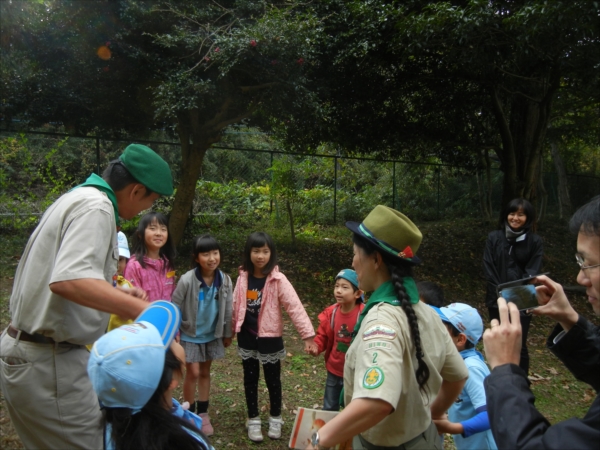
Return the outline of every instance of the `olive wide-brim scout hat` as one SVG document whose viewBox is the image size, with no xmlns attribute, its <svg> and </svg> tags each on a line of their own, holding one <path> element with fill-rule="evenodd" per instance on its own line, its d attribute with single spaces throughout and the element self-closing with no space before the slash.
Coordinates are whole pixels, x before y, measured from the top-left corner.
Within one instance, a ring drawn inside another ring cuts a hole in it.
<svg viewBox="0 0 600 450">
<path fill-rule="evenodd" d="M 173 181 L 171 171 L 168 164 L 156 153 L 150 148 L 144 145 L 138 144 L 132 144 L 127 147 L 119 158 L 121 162 L 134 178 L 140 183 L 152 191 L 160 195 L 169 196 L 173 194 Z"/>
<path fill-rule="evenodd" d="M 362 223 L 354 222 L 346 222 L 346 227 L 356 234 L 365 238 L 372 243 L 384 254 L 393 259 L 400 260 L 412 264 L 420 264 L 421 260 L 415 255 L 422 241 L 422 234 L 415 224 L 406 216 L 398 211 L 386 206 L 378 205 L 369 213 Z"/>
</svg>

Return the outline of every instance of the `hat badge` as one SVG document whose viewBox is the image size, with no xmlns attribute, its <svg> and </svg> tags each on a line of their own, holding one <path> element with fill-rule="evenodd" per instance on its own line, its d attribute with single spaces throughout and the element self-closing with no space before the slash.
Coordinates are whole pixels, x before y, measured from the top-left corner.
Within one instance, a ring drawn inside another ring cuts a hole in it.
<svg viewBox="0 0 600 450">
<path fill-rule="evenodd" d="M 398 253 L 397 257 L 398 256 L 402 258 L 411 258 L 415 255 L 414 254 L 410 246 L 407 246 L 405 249 Z"/>
</svg>

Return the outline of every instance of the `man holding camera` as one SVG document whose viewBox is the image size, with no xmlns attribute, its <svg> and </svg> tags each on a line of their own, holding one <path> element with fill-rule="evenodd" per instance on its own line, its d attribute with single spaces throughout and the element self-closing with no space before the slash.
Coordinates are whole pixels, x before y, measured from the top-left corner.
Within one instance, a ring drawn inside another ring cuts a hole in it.
<svg viewBox="0 0 600 450">
<path fill-rule="evenodd" d="M 586 415 L 582 419 L 574 418 L 552 425 L 537 411 L 526 374 L 518 367 L 521 343 L 521 329 L 518 310 L 514 303 L 508 303 L 501 297 L 498 301 L 500 320 L 491 320 L 491 328 L 485 331 L 483 338 L 486 355 L 493 372 L 484 382 L 486 391 L 488 412 L 493 436 L 499 448 L 596 449 L 600 440 L 600 395 L 597 395 Z M 540 285 L 536 288 L 540 306 L 532 311 L 536 315 L 545 315 L 559 322 L 547 340 L 547 346 L 565 365 L 576 378 L 591 385 L 598 393 L 600 389 L 600 329 L 581 316 L 572 308 L 561 285 L 544 276 L 539 276 L 533 281 Z M 600 196 L 597 196 L 575 213 L 570 223 L 571 231 L 578 234 L 576 259 L 580 269 L 576 282 L 586 287 L 586 293 L 595 313 L 600 316 Z"/>
</svg>

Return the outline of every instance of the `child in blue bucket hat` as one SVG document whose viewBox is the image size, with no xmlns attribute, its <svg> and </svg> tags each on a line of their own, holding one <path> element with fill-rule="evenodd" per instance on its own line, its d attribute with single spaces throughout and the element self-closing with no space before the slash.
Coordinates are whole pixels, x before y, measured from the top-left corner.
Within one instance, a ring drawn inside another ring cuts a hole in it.
<svg viewBox="0 0 600 450">
<path fill-rule="evenodd" d="M 483 381 L 490 373 L 483 356 L 475 347 L 483 333 L 483 322 L 477 310 L 469 305 L 462 303 L 453 303 L 446 307 L 438 308 L 431 306 L 437 312 L 448 331 L 451 338 L 469 370 L 469 376 L 463 389 L 458 398 L 448 411 L 448 418 L 435 421 L 439 433 L 452 433 L 457 450 L 498 450 L 491 431 L 487 411 L 485 391 Z"/>
<path fill-rule="evenodd" d="M 183 348 L 174 340 L 181 322 L 181 315 L 178 307 L 167 301 L 155 301 L 131 324 L 124 325 L 107 333 L 94 343 L 88 363 L 88 373 L 93 387 L 105 412 L 104 425 L 104 448 L 117 450 L 135 448 L 153 449 L 192 448 L 203 450 L 214 450 L 206 437 L 201 431 L 202 419 L 186 410 L 171 396 L 183 377 L 183 366 L 185 359 Z"/>
</svg>

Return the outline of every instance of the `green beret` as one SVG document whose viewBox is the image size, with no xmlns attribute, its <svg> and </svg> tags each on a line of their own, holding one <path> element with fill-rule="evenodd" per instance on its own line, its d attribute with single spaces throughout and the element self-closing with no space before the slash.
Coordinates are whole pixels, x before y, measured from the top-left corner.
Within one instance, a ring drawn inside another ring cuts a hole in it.
<svg viewBox="0 0 600 450">
<path fill-rule="evenodd" d="M 168 164 L 156 153 L 148 147 L 140 144 L 130 144 L 119 158 L 122 163 L 136 180 L 152 191 L 164 196 L 169 196 L 173 194 L 173 182 L 170 168 Z"/>
</svg>

